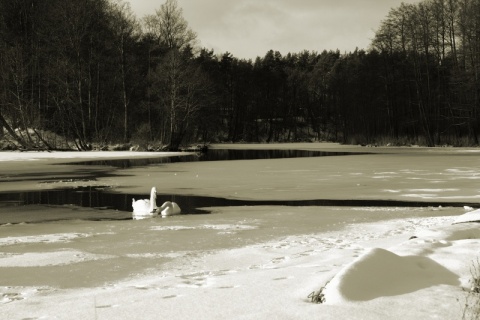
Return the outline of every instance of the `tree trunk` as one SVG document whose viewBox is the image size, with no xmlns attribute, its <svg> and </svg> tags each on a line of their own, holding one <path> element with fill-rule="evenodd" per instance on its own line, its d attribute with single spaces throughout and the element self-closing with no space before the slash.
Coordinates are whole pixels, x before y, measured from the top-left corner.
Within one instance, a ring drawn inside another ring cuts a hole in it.
<svg viewBox="0 0 480 320">
<path fill-rule="evenodd" d="M 4 115 L 0 114 L 0 127 L 4 127 L 14 140 L 18 143 L 24 148 L 28 148 L 29 146 L 24 140 L 20 138 L 10 126 L 3 116 Z M 3 134 L 3 129 L 2 132 Z"/>
</svg>

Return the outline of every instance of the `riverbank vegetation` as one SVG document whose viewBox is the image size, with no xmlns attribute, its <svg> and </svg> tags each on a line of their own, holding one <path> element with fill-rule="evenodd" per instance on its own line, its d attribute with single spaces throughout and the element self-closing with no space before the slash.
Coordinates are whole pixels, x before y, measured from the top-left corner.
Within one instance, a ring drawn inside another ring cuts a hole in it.
<svg viewBox="0 0 480 320">
<path fill-rule="evenodd" d="M 136 17 L 125 2 L 102 0 L 52 0 L 48 1 L 22 0 L 10 1 L 0 0 L 0 134 L 5 141 L 3 147 L 88 150 L 92 147 L 118 143 L 146 146 L 154 144 L 177 150 L 183 143 L 244 142 L 331 141 L 357 144 L 434 145 L 478 146 L 480 87 L 480 35 L 478 31 L 480 0 L 425 0 L 417 4 L 406 4 L 393 8 L 378 28 L 369 48 L 342 53 L 337 50 L 317 52 L 282 53 L 272 50 L 254 60 L 239 59 L 228 53 L 219 53 L 200 47 L 196 34 L 189 27 L 176 0 L 168 0 L 155 12 L 142 18 Z"/>
</svg>

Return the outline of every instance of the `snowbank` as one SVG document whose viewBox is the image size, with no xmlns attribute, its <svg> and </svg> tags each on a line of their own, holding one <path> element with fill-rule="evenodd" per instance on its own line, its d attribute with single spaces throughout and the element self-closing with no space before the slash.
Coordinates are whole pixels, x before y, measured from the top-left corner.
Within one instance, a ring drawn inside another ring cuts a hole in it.
<svg viewBox="0 0 480 320">
<path fill-rule="evenodd" d="M 108 259 L 134 259 L 138 260 L 173 259 L 166 267 L 120 281 L 95 287 L 63 290 L 41 285 L 34 287 L 0 286 L 2 314 L 9 319 L 35 318 L 76 319 L 150 319 L 157 318 L 182 319 L 186 318 L 205 319 L 304 319 L 308 318 L 331 319 L 453 319 L 461 317 L 464 310 L 471 278 L 471 261 L 475 259 L 480 251 L 480 237 L 476 223 L 452 224 L 454 217 L 436 217 L 412 219 L 396 219 L 382 222 L 353 224 L 340 230 L 293 236 L 232 249 L 210 251 L 206 253 L 191 251 L 156 253 L 151 250 L 164 242 L 149 247 L 142 237 L 149 235 L 177 239 L 187 232 L 211 233 L 220 241 L 230 236 L 241 237 L 243 232 L 247 234 L 258 228 L 241 228 L 222 222 L 225 218 L 209 223 L 190 223 L 189 219 L 178 216 L 168 219 L 155 219 L 118 224 L 113 233 L 103 236 L 117 239 L 134 235 L 141 240 L 147 251 L 116 256 L 63 248 L 76 241 L 95 240 L 89 234 L 79 233 L 68 236 L 63 233 L 51 234 L 51 244 L 63 244 L 56 252 L 39 251 L 44 257 L 29 253 L 18 255 L 5 254 L 0 257 L 0 267 L 33 268 L 73 268 L 80 263 L 108 263 Z M 307 297 L 308 293 L 319 288 L 330 279 L 324 291 L 326 302 L 322 304 L 311 303 Z M 45 242 L 44 236 L 26 238 L 25 243 Z M 130 235 L 118 233 L 118 227 L 135 228 Z M 22 243 L 19 238 L 9 238 L 4 244 L 18 245 Z M 106 243 L 105 238 L 99 236 L 98 243 Z M 412 233 L 418 237 L 407 240 Z M 199 237 L 190 241 L 204 241 Z M 233 234 L 224 230 L 235 230 Z M 251 221 L 252 226 L 259 222 Z"/>
<path fill-rule="evenodd" d="M 480 312 L 479 310 L 469 310 L 466 301 L 475 274 L 479 275 L 478 260 L 480 249 L 480 229 L 478 224 L 470 221 L 479 221 L 479 210 L 463 214 L 451 220 L 455 224 L 441 226 L 421 231 L 418 235 L 389 249 L 377 248 L 372 248 L 346 266 L 331 279 L 322 291 L 326 305 L 342 305 L 354 303 L 359 306 L 363 303 L 370 301 L 375 304 L 389 297 L 397 302 L 408 301 L 437 300 L 438 304 L 451 304 L 460 301 L 456 307 L 464 310 L 467 314 L 473 312 Z M 450 319 L 452 314 L 444 314 L 440 319 Z M 452 300 L 442 300 L 441 296 L 449 296 Z M 433 290 L 438 293 L 434 296 L 428 297 Z M 401 309 L 394 311 L 400 313 Z"/>
<path fill-rule="evenodd" d="M 459 286 L 458 276 L 430 258 L 423 256 L 399 256 L 388 250 L 378 248 L 374 248 L 337 274 L 329 284 L 325 293 L 326 302 L 331 303 L 341 303 L 347 301 L 362 301 L 369 300 L 385 296 L 392 296 L 410 293 L 426 288 L 437 285 L 445 284 L 455 286 Z"/>
<path fill-rule="evenodd" d="M 454 223 L 475 222 L 480 222 L 480 209 L 472 211 L 471 211 L 464 214 L 460 216 L 455 219 Z"/>
</svg>

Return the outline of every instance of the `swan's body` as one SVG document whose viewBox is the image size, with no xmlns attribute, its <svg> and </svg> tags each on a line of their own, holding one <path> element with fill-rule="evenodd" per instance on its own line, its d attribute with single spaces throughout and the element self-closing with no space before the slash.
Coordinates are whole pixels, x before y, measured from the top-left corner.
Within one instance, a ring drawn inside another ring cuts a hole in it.
<svg viewBox="0 0 480 320">
<path fill-rule="evenodd" d="M 162 217 L 170 216 L 173 215 L 177 215 L 181 213 L 181 210 L 177 203 L 168 201 L 166 201 L 162 206 L 157 209 L 160 211 Z"/>
<path fill-rule="evenodd" d="M 157 211 L 156 200 L 156 188 L 152 186 L 150 197 L 150 199 L 142 199 L 135 201 L 135 199 L 132 199 L 132 203 L 133 211 L 132 217 L 134 220 L 141 219 L 150 218 L 158 215 Z"/>
</svg>

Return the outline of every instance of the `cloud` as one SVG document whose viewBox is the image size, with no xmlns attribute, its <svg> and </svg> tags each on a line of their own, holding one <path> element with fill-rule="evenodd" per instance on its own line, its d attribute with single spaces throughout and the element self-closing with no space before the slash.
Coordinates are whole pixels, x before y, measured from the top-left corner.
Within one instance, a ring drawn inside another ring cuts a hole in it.
<svg viewBox="0 0 480 320">
<path fill-rule="evenodd" d="M 198 35 L 198 39 L 203 47 L 213 48 L 218 54 L 228 51 L 238 58 L 253 58 L 257 56 L 262 56 L 270 49 L 277 50 L 284 54 L 306 50 L 322 51 L 327 50 L 353 51 L 357 47 L 366 49 L 374 35 L 374 31 L 389 12 L 390 8 L 398 7 L 402 0 L 262 0 L 177 0 L 189 25 Z M 130 0 L 134 11 L 140 12 L 146 8 L 159 8 L 163 1 L 154 4 L 149 0 Z M 403 0 L 405 2 L 418 2 L 421 0 Z"/>
</svg>

